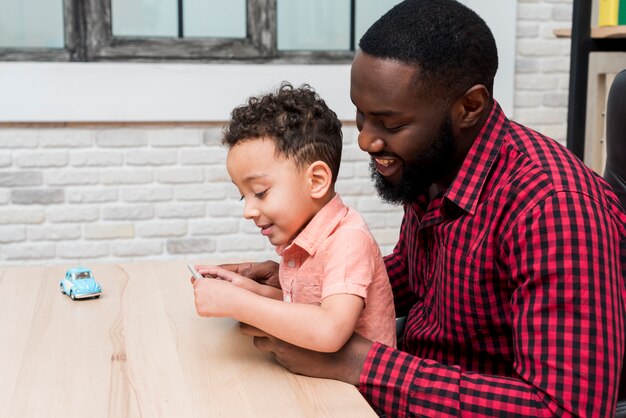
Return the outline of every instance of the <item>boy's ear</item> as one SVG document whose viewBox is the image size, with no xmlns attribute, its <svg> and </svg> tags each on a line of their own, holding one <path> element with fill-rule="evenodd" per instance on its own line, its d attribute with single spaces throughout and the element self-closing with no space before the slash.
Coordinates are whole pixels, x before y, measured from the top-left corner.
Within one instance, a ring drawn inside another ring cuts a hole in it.
<svg viewBox="0 0 626 418">
<path fill-rule="evenodd" d="M 332 172 L 329 166 L 324 162 L 320 161 L 312 162 L 307 169 L 307 179 L 309 183 L 309 191 L 312 197 L 317 199 L 322 198 L 327 194 L 332 184 Z"/>
</svg>

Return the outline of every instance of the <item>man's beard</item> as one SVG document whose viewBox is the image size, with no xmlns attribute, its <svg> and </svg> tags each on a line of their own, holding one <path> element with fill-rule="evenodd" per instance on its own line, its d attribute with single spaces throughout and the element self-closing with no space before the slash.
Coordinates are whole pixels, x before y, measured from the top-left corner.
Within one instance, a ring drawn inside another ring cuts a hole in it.
<svg viewBox="0 0 626 418">
<path fill-rule="evenodd" d="M 397 205 L 402 205 L 414 202 L 419 194 L 423 193 L 425 189 L 436 181 L 444 177 L 453 163 L 453 157 L 455 150 L 455 145 L 450 118 L 448 116 L 442 123 L 436 136 L 422 154 L 414 156 L 413 160 L 404 164 L 401 180 L 397 183 L 391 183 L 377 171 L 373 159 L 370 164 L 371 177 L 378 194 L 383 201 Z"/>
</svg>

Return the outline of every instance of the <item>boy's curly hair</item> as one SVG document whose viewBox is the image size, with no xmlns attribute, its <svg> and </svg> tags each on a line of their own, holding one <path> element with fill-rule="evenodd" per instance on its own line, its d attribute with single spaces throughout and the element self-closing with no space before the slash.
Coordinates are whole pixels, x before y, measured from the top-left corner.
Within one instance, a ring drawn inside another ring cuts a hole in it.
<svg viewBox="0 0 626 418">
<path fill-rule="evenodd" d="M 230 148 L 240 142 L 253 139 L 266 138 L 273 140 L 278 153 L 292 159 L 298 168 L 316 161 L 322 161 L 329 165 L 335 182 L 338 174 L 342 149 L 342 138 L 341 123 L 335 114 L 307 83 L 295 88 L 289 83 L 283 82 L 277 91 L 256 97 L 249 98 L 247 104 L 236 108 L 231 113 L 231 118 L 223 132 L 222 143 Z"/>
</svg>

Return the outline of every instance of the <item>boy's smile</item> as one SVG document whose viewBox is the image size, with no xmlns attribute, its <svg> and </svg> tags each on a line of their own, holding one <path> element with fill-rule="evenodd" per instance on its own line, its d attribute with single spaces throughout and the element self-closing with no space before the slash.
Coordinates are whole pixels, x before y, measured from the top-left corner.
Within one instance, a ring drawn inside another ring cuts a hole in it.
<svg viewBox="0 0 626 418">
<path fill-rule="evenodd" d="M 306 167 L 298 168 L 294 162 L 278 153 L 272 140 L 264 138 L 255 138 L 240 142 L 230 148 L 227 159 L 227 169 L 232 180 L 239 190 L 244 201 L 243 217 L 253 220 L 263 235 L 267 237 L 274 246 L 288 245 L 308 223 L 317 211 L 316 203 L 309 193 L 309 184 L 306 173 Z"/>
</svg>

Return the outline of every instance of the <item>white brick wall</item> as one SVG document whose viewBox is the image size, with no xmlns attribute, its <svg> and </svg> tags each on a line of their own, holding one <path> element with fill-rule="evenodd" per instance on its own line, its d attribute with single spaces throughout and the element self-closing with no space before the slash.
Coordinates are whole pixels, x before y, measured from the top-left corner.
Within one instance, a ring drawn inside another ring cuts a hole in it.
<svg viewBox="0 0 626 418">
<path fill-rule="evenodd" d="M 219 145 L 220 126 L 203 127 L 162 127 L 32 128 L 0 127 L 0 263 L 5 266 L 29 264 L 79 264 L 157 259 L 179 259 L 228 258 L 257 259 L 276 258 L 273 248 L 251 223 L 241 218 L 242 203 L 225 170 L 225 149 Z M 572 0 L 518 0 L 518 12 L 514 119 L 564 142 L 566 133 L 567 98 L 570 40 L 555 38 L 551 30 L 570 26 Z M 397 238 L 402 210 L 379 202 L 369 178 L 367 156 L 358 149 L 356 128 L 348 121 L 344 127 L 344 156 L 337 186 L 346 203 L 362 212 L 385 253 L 391 250 Z"/>
</svg>

